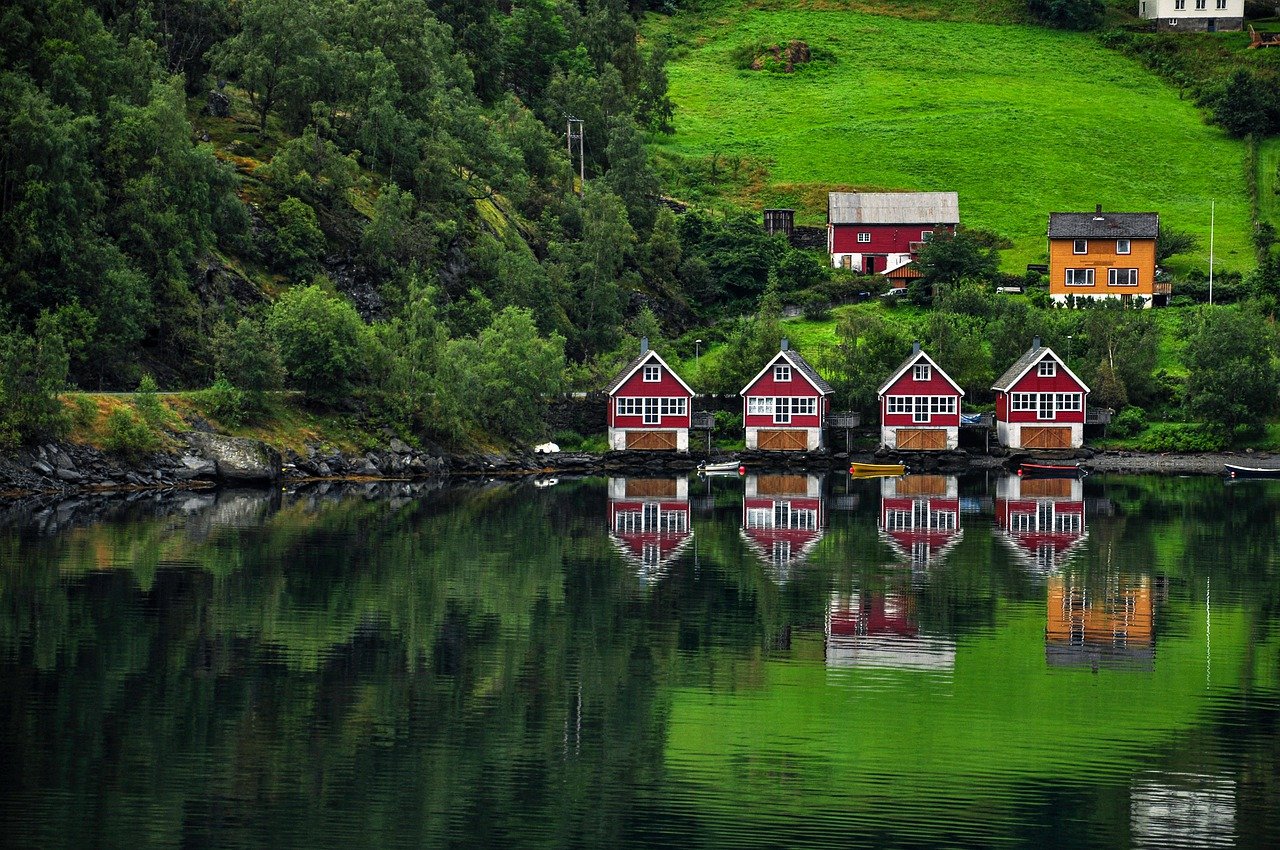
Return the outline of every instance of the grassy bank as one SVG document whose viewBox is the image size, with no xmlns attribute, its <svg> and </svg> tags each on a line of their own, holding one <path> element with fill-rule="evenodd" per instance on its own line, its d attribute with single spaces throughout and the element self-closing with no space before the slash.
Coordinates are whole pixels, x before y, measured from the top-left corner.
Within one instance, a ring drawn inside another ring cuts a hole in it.
<svg viewBox="0 0 1280 850">
<path fill-rule="evenodd" d="M 718 6 L 706 12 L 652 21 L 653 37 L 665 36 L 678 42 L 669 72 L 677 133 L 656 143 L 676 195 L 709 204 L 795 207 L 804 223 L 821 222 L 829 189 L 958 190 L 963 221 L 996 232 L 1013 241 L 1002 260 L 1009 271 L 1044 259 L 1047 212 L 1090 208 L 1098 202 L 1113 210 L 1158 210 L 1168 225 L 1200 235 L 1207 256 L 1210 199 L 1217 199 L 1216 251 L 1220 268 L 1243 270 L 1253 266 L 1243 168 L 1244 146 L 1204 123 L 1194 105 L 1136 62 L 1102 47 L 1093 36 L 1027 26 L 921 20 L 844 11 L 848 4 L 792 2 L 747 9 Z M 741 69 L 742 46 L 805 39 L 819 60 L 793 74 Z M 1174 268 L 1206 265 L 1206 257 L 1175 257 Z"/>
</svg>

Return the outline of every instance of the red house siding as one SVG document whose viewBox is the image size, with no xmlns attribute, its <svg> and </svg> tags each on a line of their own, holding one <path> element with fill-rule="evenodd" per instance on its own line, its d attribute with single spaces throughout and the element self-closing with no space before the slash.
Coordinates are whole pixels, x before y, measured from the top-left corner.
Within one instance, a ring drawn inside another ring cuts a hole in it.
<svg viewBox="0 0 1280 850">
<path fill-rule="evenodd" d="M 1014 384 L 1008 393 L 1067 393 L 1084 394 L 1084 388 L 1069 375 L 1059 363 L 1055 377 L 1041 377 L 1037 374 L 1038 366 L 1034 366 L 1023 378 Z M 1085 408 L 1087 404 L 1087 395 L 1082 401 L 1080 410 L 1054 410 L 1054 417 L 1050 419 L 1040 419 L 1037 411 L 1014 411 L 1006 398 L 1007 393 L 997 393 L 997 414 L 1000 419 L 1007 422 L 1038 424 L 1053 422 L 1066 424 L 1083 423 L 1085 419 Z"/>
<path fill-rule="evenodd" d="M 608 424 L 612 427 L 638 430 L 647 428 L 654 429 L 689 428 L 691 417 L 691 396 L 670 371 L 659 364 L 653 364 L 659 366 L 661 379 L 657 382 L 647 382 L 643 380 L 644 366 L 640 368 L 609 397 Z M 644 424 L 642 415 L 617 416 L 617 407 L 615 399 L 619 397 L 657 397 L 678 398 L 682 397 L 686 399 L 686 414 L 682 416 L 660 416 L 660 424 Z"/>
<path fill-rule="evenodd" d="M 758 381 L 748 389 L 743 398 L 744 426 L 766 428 L 775 427 L 813 428 L 820 427 L 829 407 L 828 401 L 796 368 L 791 367 L 791 381 L 778 382 L 774 378 L 774 365 L 785 365 L 785 361 L 779 359 L 765 371 Z M 775 423 L 773 415 L 747 415 L 748 399 L 752 397 L 779 397 L 777 396 L 818 398 L 815 415 L 792 415 L 788 423 Z"/>
<path fill-rule="evenodd" d="M 886 390 L 880 401 L 881 423 L 887 426 L 922 427 L 958 427 L 960 423 L 961 401 L 962 397 L 950 383 L 940 375 L 937 369 L 931 369 L 931 378 L 927 381 L 915 381 L 914 367 L 908 369 L 898 380 Z M 913 413 L 888 413 L 888 396 L 947 396 L 956 398 L 956 412 L 952 414 L 931 414 L 928 422 L 915 421 Z"/>
<path fill-rule="evenodd" d="M 841 254 L 850 253 L 877 254 L 910 253 L 910 243 L 922 241 L 924 232 L 954 231 L 954 226 L 948 225 L 938 226 L 930 224 L 877 224 L 871 225 L 840 224 L 832 226 L 831 253 Z M 857 242 L 857 233 L 871 233 L 870 242 Z"/>
</svg>

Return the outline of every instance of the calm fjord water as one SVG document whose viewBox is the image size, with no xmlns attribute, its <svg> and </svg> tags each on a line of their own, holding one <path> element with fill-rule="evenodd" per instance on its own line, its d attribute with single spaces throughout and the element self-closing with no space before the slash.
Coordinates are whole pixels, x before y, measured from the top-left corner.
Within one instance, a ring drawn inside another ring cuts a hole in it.
<svg viewBox="0 0 1280 850">
<path fill-rule="evenodd" d="M 11 510 L 0 525 L 0 844 L 24 847 L 501 847 L 1280 846 L 1280 482 L 1118 477 L 1071 480 L 922 476 L 858 482 L 845 476 L 755 475 L 740 479 L 606 479 L 439 488 L 401 485 L 93 501 Z"/>
</svg>

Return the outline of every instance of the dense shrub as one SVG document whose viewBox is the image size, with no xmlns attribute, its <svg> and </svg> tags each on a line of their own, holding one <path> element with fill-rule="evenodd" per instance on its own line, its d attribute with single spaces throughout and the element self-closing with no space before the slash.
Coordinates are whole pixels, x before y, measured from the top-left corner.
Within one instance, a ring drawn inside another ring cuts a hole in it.
<svg viewBox="0 0 1280 850">
<path fill-rule="evenodd" d="M 332 404 L 348 396 L 355 382 L 363 378 L 368 370 L 373 341 L 372 335 L 349 301 L 324 291 L 320 286 L 314 284 L 287 291 L 273 307 L 267 321 L 267 327 L 276 343 L 291 386 L 301 390 L 310 398 Z"/>
<path fill-rule="evenodd" d="M 106 450 L 135 460 L 158 449 L 160 444 L 158 436 L 148 424 L 130 408 L 121 407 L 112 411 L 106 421 L 103 445 Z"/>
<path fill-rule="evenodd" d="M 163 406 L 158 396 L 158 387 L 156 381 L 150 374 L 146 374 L 141 379 L 134 395 L 134 405 L 143 418 L 150 426 L 155 427 L 161 425 L 166 417 Z"/>
<path fill-rule="evenodd" d="M 1223 430 L 1196 425 L 1160 424 L 1151 427 L 1136 444 L 1139 450 L 1147 452 L 1205 452 L 1220 451 L 1226 448 L 1229 440 Z"/>
<path fill-rule="evenodd" d="M 1087 30 L 1095 28 L 1101 24 L 1106 9 L 1102 0 L 1028 0 L 1027 5 L 1028 10 L 1035 19 L 1054 28 L 1077 30 Z"/>
<path fill-rule="evenodd" d="M 241 425 L 248 420 L 250 412 L 245 392 L 224 378 L 219 378 L 211 387 L 201 393 L 201 400 L 209 413 L 225 426 L 235 427 Z"/>
<path fill-rule="evenodd" d="M 58 336 L 35 338 L 20 333 L 0 334 L 0 448 L 12 448 L 22 443 L 39 439 L 62 436 L 70 425 L 67 414 L 58 396 L 65 384 L 67 371 L 67 355 Z"/>
<path fill-rule="evenodd" d="M 1113 418 L 1108 428 L 1108 435 L 1120 438 L 1126 438 L 1134 435 L 1149 427 L 1146 412 L 1141 408 L 1134 406 L 1130 406 L 1125 408 Z"/>
</svg>

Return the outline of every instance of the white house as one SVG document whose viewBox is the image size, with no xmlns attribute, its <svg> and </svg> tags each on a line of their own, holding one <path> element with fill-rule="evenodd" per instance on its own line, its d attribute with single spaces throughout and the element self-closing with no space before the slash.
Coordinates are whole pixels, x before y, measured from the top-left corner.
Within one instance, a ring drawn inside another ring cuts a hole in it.
<svg viewBox="0 0 1280 850">
<path fill-rule="evenodd" d="M 1160 31 L 1208 32 L 1223 31 L 1241 31 L 1244 24 L 1244 0 L 1139 0 L 1139 17 L 1156 21 L 1156 28 Z"/>
</svg>

